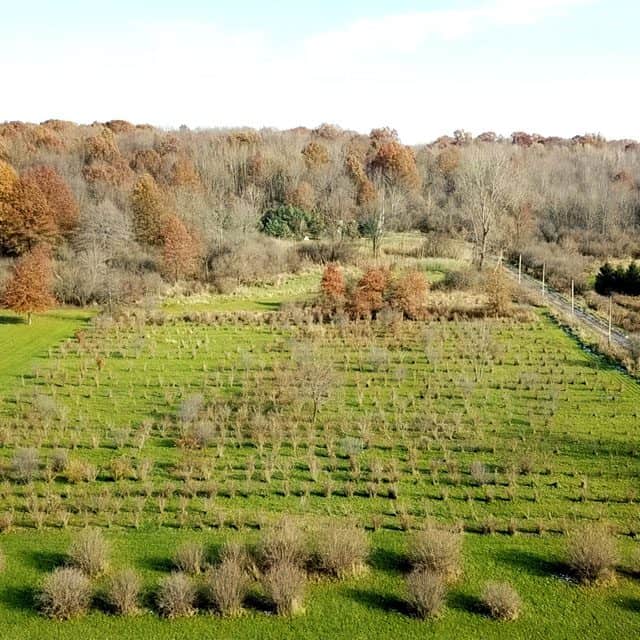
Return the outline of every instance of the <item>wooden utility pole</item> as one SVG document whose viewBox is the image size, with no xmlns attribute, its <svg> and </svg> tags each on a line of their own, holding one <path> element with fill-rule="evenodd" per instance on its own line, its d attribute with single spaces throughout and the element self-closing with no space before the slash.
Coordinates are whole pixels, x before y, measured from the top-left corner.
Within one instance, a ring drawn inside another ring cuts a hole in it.
<svg viewBox="0 0 640 640">
<path fill-rule="evenodd" d="M 522 256 L 520 253 L 519 257 L 518 270 L 518 283 L 521 284 L 522 276 Z"/>
<path fill-rule="evenodd" d="M 574 281 L 572 278 L 571 283 L 571 311 L 572 315 L 575 315 L 575 294 L 574 285 Z"/>
<path fill-rule="evenodd" d="M 608 342 L 609 346 L 611 344 L 612 328 L 612 295 L 610 295 L 609 298 L 609 307 L 608 328 Z"/>
</svg>

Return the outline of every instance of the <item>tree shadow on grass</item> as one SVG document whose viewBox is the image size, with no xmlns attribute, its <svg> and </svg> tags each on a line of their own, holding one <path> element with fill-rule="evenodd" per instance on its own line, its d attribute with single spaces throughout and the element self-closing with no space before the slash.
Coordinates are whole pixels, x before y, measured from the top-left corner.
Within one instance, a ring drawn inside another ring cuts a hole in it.
<svg viewBox="0 0 640 640">
<path fill-rule="evenodd" d="M 36 589 L 32 587 L 18 586 L 10 586 L 0 590 L 0 601 L 9 608 L 18 611 L 28 611 L 33 612 L 37 605 L 36 599 L 37 594 Z"/>
<path fill-rule="evenodd" d="M 23 318 L 15 316 L 0 315 L 0 325 L 7 324 L 26 324 Z"/>
<path fill-rule="evenodd" d="M 485 610 L 481 601 L 478 597 L 471 594 L 459 592 L 452 592 L 447 599 L 447 604 L 453 609 L 476 614 L 484 614 Z"/>
<path fill-rule="evenodd" d="M 166 556 L 146 556 L 140 560 L 139 564 L 141 568 L 158 572 L 162 572 L 164 573 L 174 571 L 177 569 L 170 558 Z"/>
<path fill-rule="evenodd" d="M 630 597 L 624 597 L 620 599 L 619 606 L 624 609 L 630 611 L 634 613 L 640 613 L 640 598 Z"/>
<path fill-rule="evenodd" d="M 525 571 L 534 576 L 545 577 L 553 576 L 558 577 L 564 576 L 568 573 L 568 569 L 565 564 L 557 560 L 551 560 L 530 551 L 526 551 L 518 549 L 507 549 L 498 551 L 497 556 L 498 560 L 517 569 Z"/>
<path fill-rule="evenodd" d="M 369 563 L 374 569 L 391 573 L 404 572 L 410 569 L 409 564 L 405 556 L 399 551 L 376 547 L 371 552 L 369 559 Z"/>
<path fill-rule="evenodd" d="M 63 566 L 69 557 L 65 553 L 57 551 L 43 551 L 39 550 L 26 552 L 24 555 L 30 566 L 41 570 L 44 572 L 50 572 L 59 567 Z"/>
<path fill-rule="evenodd" d="M 361 604 L 372 610 L 377 610 L 387 612 L 397 612 L 406 615 L 412 615 L 411 608 L 408 603 L 399 597 L 392 594 L 364 589 L 352 588 L 347 591 L 347 595 L 356 602 Z"/>
</svg>

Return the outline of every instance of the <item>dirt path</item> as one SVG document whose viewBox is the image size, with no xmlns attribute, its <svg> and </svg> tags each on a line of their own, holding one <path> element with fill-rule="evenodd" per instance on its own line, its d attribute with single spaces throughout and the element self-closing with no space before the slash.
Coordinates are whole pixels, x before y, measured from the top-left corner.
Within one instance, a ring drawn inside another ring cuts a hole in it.
<svg viewBox="0 0 640 640">
<path fill-rule="evenodd" d="M 606 340 L 609 334 L 608 323 L 591 312 L 581 307 L 576 304 L 573 317 L 587 328 L 595 332 Z M 572 312 L 570 299 L 552 289 L 545 287 L 544 301 L 547 306 L 553 307 L 569 316 Z M 611 343 L 626 350 L 631 350 L 631 338 L 620 328 L 613 326 L 611 332 Z M 521 286 L 538 293 L 542 291 L 542 282 L 524 273 L 522 277 Z M 515 267 L 505 264 L 507 273 L 517 282 L 519 273 Z"/>
</svg>

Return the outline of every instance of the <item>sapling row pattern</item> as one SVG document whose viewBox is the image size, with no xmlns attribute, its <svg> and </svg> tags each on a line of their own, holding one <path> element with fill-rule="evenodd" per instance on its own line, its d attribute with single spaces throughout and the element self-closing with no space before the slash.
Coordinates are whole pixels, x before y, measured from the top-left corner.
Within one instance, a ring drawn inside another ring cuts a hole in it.
<svg viewBox="0 0 640 640">
<path fill-rule="evenodd" d="M 640 448 L 635 432 L 640 410 L 638 387 L 630 378 L 580 349 L 546 318 L 401 322 L 395 317 L 369 322 L 316 323 L 311 316 L 220 316 L 201 314 L 165 318 L 138 312 L 114 320 L 103 318 L 49 352 L 30 376 L 21 377 L 0 401 L 0 529 L 80 526 L 223 528 L 260 527 L 280 513 L 354 517 L 366 528 L 420 529 L 423 520 L 434 517 L 467 530 L 491 533 L 566 531 L 577 521 L 609 519 L 624 534 L 640 532 L 636 501 Z"/>
</svg>

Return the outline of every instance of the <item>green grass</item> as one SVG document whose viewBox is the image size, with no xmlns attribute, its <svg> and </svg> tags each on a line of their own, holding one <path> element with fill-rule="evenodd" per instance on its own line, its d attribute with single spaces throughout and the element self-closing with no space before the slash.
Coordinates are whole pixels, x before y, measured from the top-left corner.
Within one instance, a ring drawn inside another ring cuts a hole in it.
<svg viewBox="0 0 640 640">
<path fill-rule="evenodd" d="M 79 313 L 37 317 L 33 325 L 1 324 L 0 338 L 13 361 L 0 376 L 0 514 L 13 513 L 14 531 L 0 535 L 9 566 L 0 579 L 0 637 L 95 637 L 131 638 L 216 637 L 389 637 L 498 638 L 507 633 L 516 638 L 605 638 L 626 635 L 638 625 L 640 594 L 638 581 L 625 576 L 611 589 L 583 589 L 565 580 L 560 564 L 563 538 L 555 534 L 583 522 L 606 519 L 623 534 L 640 532 L 636 492 L 640 455 L 636 434 L 640 395 L 636 382 L 595 355 L 584 351 L 543 313 L 526 322 L 496 320 L 330 326 L 311 325 L 287 316 L 209 324 L 180 320 L 173 311 L 194 309 L 187 300 L 172 304 L 165 318 L 131 316 L 117 323 L 98 319 L 80 340 L 69 337 L 87 318 Z M 74 528 L 87 524 L 108 527 L 119 565 L 133 565 L 143 573 L 149 590 L 168 569 L 167 561 L 179 540 L 196 537 L 215 543 L 232 534 L 251 539 L 259 527 L 286 512 L 312 525 L 341 519 L 376 528 L 372 572 L 357 582 L 312 585 L 306 615 L 289 622 L 254 610 L 241 620 L 225 621 L 206 615 L 170 624 L 151 614 L 126 622 L 98 612 L 79 622 L 56 624 L 45 621 L 33 610 L 33 593 L 44 572 L 60 562 Z M 398 558 L 406 536 L 399 529 L 417 527 L 431 519 L 463 525 L 469 531 L 517 529 L 521 535 L 466 535 L 465 580 L 453 589 L 447 613 L 437 622 L 420 622 L 407 615 Z M 523 619 L 507 626 L 490 621 L 477 610 L 477 597 L 485 579 L 511 579 L 526 602 Z M 336 379 L 315 423 L 311 425 L 307 383 L 301 382 L 300 348 L 331 364 Z M 202 450 L 181 449 L 178 413 L 185 400 L 200 393 L 210 408 L 200 419 L 211 428 L 211 442 Z M 64 472 L 46 476 L 53 450 L 62 446 L 71 459 L 94 465 L 98 477 L 92 482 L 72 482 Z M 11 466 L 17 448 L 36 447 L 41 465 L 32 481 L 20 483 Z M 282 284 L 281 300 L 316 286 L 304 276 Z M 111 468 L 114 458 L 129 465 L 124 477 L 114 481 Z M 480 485 L 470 474 L 473 463 L 480 461 L 488 474 Z M 250 290 L 236 300 L 241 309 L 261 298 Z M 154 463 L 145 480 L 134 473 L 147 459 Z M 626 558 L 636 543 L 626 537 L 620 541 Z M 204 301 L 217 310 L 221 300 Z M 320 467 L 314 479 L 310 460 Z"/>
<path fill-rule="evenodd" d="M 281 619 L 258 607 L 249 607 L 246 615 L 238 619 L 224 620 L 204 612 L 188 620 L 164 621 L 151 612 L 129 619 L 118 618 L 96 609 L 85 619 L 53 624 L 34 613 L 33 599 L 44 573 L 63 562 L 70 537 L 67 533 L 12 533 L 3 537 L 2 546 L 9 559 L 6 571 L 0 578 L 0 637 L 16 640 L 43 638 L 57 640 L 96 637 L 123 640 L 191 638 L 341 638 L 362 639 L 427 638 L 486 639 L 499 638 L 530 639 L 631 637 L 632 630 L 637 629 L 640 612 L 640 588 L 637 582 L 623 576 L 615 588 L 599 589 L 577 587 L 562 577 L 563 540 L 558 538 L 467 536 L 464 551 L 464 577 L 452 587 L 444 615 L 437 621 L 420 621 L 410 616 L 406 605 L 401 561 L 404 550 L 403 534 L 386 532 L 373 535 L 372 571 L 367 575 L 340 583 L 322 582 L 311 585 L 307 593 L 305 614 L 291 619 Z M 135 533 L 117 532 L 107 534 L 114 548 L 112 567 L 133 567 L 142 574 L 149 605 L 156 583 L 169 570 L 172 551 L 184 540 L 197 539 L 212 548 L 228 537 L 213 533 L 139 531 Z M 524 600 L 523 614 L 517 622 L 502 623 L 489 620 L 482 611 L 478 599 L 486 580 L 510 580 Z M 97 591 L 105 581 L 98 579 L 94 584 Z M 624 543 L 623 550 L 628 553 L 631 543 Z"/>
<path fill-rule="evenodd" d="M 15 384 L 15 379 L 20 376 L 31 372 L 35 363 L 46 356 L 49 349 L 62 340 L 71 337 L 77 329 L 85 324 L 92 315 L 86 311 L 60 309 L 44 314 L 35 314 L 31 326 L 27 326 L 23 318 L 8 311 L 0 311 L 0 386 L 0 390 L 9 388 Z"/>
<path fill-rule="evenodd" d="M 188 312 L 192 311 L 201 312 L 258 311 L 278 311 L 283 304 L 310 300 L 318 293 L 321 271 L 316 269 L 302 274 L 290 276 L 283 276 L 280 281 L 268 284 L 252 286 L 242 286 L 231 294 L 204 294 L 200 296 L 188 296 L 177 298 L 173 297 L 164 301 L 162 306 L 165 311 L 172 312 Z"/>
</svg>

